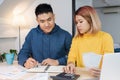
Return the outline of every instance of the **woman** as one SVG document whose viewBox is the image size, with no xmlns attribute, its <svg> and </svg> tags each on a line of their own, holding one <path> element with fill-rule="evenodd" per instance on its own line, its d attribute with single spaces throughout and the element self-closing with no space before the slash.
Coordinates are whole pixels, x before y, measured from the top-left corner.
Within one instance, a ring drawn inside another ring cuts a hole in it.
<svg viewBox="0 0 120 80">
<path fill-rule="evenodd" d="M 76 30 L 76 34 L 72 41 L 72 43 L 70 51 L 68 57 L 67 65 L 64 69 L 65 72 L 68 73 L 74 73 L 75 71 L 75 64 L 78 67 L 85 67 L 84 62 L 83 64 L 83 59 L 82 59 L 83 54 L 91 52 L 98 54 L 103 55 L 107 53 L 113 53 L 114 51 L 113 44 L 113 40 L 110 34 L 109 34 L 105 32 L 101 31 L 101 24 L 98 16 L 94 8 L 90 6 L 82 6 L 84 7 L 80 7 L 75 13 L 74 20 L 75 20 Z M 98 77 L 100 74 L 100 67 L 98 68 L 90 68 L 89 70 L 92 75 Z"/>
</svg>

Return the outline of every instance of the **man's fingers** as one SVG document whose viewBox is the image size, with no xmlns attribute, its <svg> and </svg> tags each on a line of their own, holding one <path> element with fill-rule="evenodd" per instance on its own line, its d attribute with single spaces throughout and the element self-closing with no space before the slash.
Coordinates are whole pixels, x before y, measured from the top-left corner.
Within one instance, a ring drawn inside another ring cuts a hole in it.
<svg viewBox="0 0 120 80">
<path fill-rule="evenodd" d="M 31 58 L 28 58 L 27 62 L 26 60 L 25 66 L 26 68 L 30 68 L 35 67 L 38 63 L 35 59 Z"/>
<path fill-rule="evenodd" d="M 41 64 L 44 65 L 48 65 L 47 60 L 43 60 Z"/>
</svg>

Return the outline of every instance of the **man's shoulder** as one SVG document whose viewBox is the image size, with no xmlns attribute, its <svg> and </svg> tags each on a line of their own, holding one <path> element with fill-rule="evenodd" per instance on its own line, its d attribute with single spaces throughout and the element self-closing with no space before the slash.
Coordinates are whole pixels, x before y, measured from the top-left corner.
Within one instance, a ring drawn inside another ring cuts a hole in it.
<svg viewBox="0 0 120 80">
<path fill-rule="evenodd" d="M 31 28 L 31 30 L 37 30 L 38 28 L 38 26 Z"/>
<path fill-rule="evenodd" d="M 38 29 L 38 27 L 33 27 L 35 28 L 31 28 L 30 32 L 36 32 Z"/>
<path fill-rule="evenodd" d="M 63 29 L 62 28 L 62 32 L 65 36 L 70 37 L 72 37 L 72 35 L 67 31 Z"/>
<path fill-rule="evenodd" d="M 60 28 L 60 31 L 62 34 L 71 35 L 67 30 Z"/>
</svg>

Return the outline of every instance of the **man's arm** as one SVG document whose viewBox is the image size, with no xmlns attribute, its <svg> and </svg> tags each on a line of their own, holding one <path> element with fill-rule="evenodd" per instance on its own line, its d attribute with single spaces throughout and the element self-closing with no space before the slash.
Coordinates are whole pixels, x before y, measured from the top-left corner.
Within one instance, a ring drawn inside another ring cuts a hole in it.
<svg viewBox="0 0 120 80">
<path fill-rule="evenodd" d="M 29 57 L 30 57 L 31 53 L 31 43 L 30 45 L 31 37 L 31 33 L 30 31 L 28 35 L 27 35 L 24 43 L 23 46 L 18 55 L 18 64 L 22 65 L 23 67 L 24 65 L 24 64 Z"/>
<path fill-rule="evenodd" d="M 58 59 L 59 65 L 66 65 L 67 61 L 67 57 L 70 49 L 72 40 L 72 36 L 68 33 L 66 33 L 65 40 L 65 45 L 66 55 Z"/>
</svg>

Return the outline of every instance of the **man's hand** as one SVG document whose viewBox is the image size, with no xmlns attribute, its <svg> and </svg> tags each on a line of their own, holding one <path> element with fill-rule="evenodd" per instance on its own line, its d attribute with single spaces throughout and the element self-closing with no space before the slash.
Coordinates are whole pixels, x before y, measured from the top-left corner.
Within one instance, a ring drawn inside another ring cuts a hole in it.
<svg viewBox="0 0 120 80">
<path fill-rule="evenodd" d="M 54 66 L 59 65 L 59 64 L 58 60 L 53 60 L 55 59 L 46 58 L 48 59 L 43 60 L 41 64 L 44 65 L 53 65 Z"/>
<path fill-rule="evenodd" d="M 89 71 L 90 72 L 92 76 L 96 77 L 100 77 L 100 74 L 101 70 L 97 68 L 90 68 Z"/>
<path fill-rule="evenodd" d="M 28 69 L 36 66 L 37 64 L 38 66 L 38 62 L 34 59 L 32 58 L 28 58 L 24 64 L 25 68 L 29 68 Z"/>
</svg>

